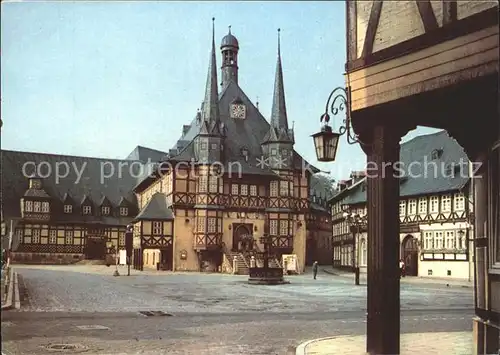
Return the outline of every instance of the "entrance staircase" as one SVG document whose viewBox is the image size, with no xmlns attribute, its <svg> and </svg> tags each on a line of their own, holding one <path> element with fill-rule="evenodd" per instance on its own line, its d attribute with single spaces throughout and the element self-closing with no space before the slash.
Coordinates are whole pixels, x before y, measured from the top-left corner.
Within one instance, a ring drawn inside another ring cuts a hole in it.
<svg viewBox="0 0 500 355">
<path fill-rule="evenodd" d="M 230 270 L 226 269 L 226 272 L 232 272 L 233 261 L 235 256 L 237 259 L 237 274 L 242 275 L 249 275 L 249 270 L 251 263 L 251 256 L 255 257 L 257 267 L 263 267 L 264 262 L 262 257 L 258 255 L 259 249 L 254 243 L 254 250 L 249 252 L 244 253 L 233 251 L 228 250 L 224 244 L 223 247 L 223 252 L 226 259 L 230 267 Z M 270 258 L 269 261 L 269 268 L 282 268 L 277 258 Z"/>
</svg>

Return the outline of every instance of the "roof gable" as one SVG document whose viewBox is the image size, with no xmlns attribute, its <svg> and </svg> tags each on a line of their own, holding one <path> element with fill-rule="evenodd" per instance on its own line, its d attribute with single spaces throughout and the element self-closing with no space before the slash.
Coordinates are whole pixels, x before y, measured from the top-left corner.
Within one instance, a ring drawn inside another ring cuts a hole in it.
<svg viewBox="0 0 500 355">
<path fill-rule="evenodd" d="M 174 218 L 172 210 L 167 206 L 167 197 L 162 193 L 157 192 L 152 196 L 150 200 L 147 204 L 139 213 L 134 220 L 173 220 Z"/>
</svg>

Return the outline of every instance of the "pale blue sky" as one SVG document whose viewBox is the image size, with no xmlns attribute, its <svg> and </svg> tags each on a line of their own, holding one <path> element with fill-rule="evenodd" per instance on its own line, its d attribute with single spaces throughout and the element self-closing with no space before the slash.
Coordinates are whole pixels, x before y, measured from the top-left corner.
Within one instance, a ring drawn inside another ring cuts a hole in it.
<svg viewBox="0 0 500 355">
<path fill-rule="evenodd" d="M 289 122 L 295 121 L 296 150 L 321 169 L 332 171 L 333 177 L 344 178 L 351 169 L 362 169 L 366 158 L 358 146 L 348 146 L 344 137 L 340 144 L 337 163 L 317 164 L 311 135 L 320 129 L 319 118 L 329 93 L 334 87 L 342 85 L 345 59 L 345 25 L 344 2 L 205 2 L 99 2 L 2 3 L 1 36 L 2 143 L 4 149 L 124 159 L 137 145 L 168 151 L 180 136 L 182 125 L 191 122 L 203 98 L 209 55 L 211 35 L 211 18 L 216 17 L 216 42 L 220 42 L 229 24 L 240 43 L 239 64 L 239 84 L 254 103 L 259 96 L 260 109 L 266 118 L 270 116 L 276 57 L 276 29 L 281 27 L 283 69 Z M 420 129 L 410 135 L 434 132 L 429 129 Z"/>
</svg>

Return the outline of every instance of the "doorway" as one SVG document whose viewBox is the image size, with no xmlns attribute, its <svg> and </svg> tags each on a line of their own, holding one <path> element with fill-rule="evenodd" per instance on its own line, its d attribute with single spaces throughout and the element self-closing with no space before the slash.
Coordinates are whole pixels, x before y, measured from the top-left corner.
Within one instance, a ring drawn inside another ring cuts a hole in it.
<svg viewBox="0 0 500 355">
<path fill-rule="evenodd" d="M 237 225 L 233 225 L 233 236 L 232 251 L 237 251 L 237 252 L 253 250 L 254 244 L 253 246 L 254 241 L 252 232 L 253 226 L 252 224 L 239 224 Z"/>
<path fill-rule="evenodd" d="M 403 243 L 403 249 L 402 258 L 405 264 L 406 272 L 406 276 L 418 276 L 418 248 L 417 239 L 410 235 L 409 235 L 404 238 Z"/>
<path fill-rule="evenodd" d="M 85 252 L 85 258 L 89 260 L 104 260 L 106 255 L 106 245 L 104 239 L 100 238 L 87 238 Z"/>
<path fill-rule="evenodd" d="M 173 249 L 172 247 L 165 249 L 160 249 L 160 259 L 159 261 L 161 270 L 170 271 L 174 270 L 173 269 Z"/>
</svg>

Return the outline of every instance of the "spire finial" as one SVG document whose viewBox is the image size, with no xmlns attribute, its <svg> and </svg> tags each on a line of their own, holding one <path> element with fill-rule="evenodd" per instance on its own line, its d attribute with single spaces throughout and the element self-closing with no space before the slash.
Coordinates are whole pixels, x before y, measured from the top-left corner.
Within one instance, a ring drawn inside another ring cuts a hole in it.
<svg viewBox="0 0 500 355">
<path fill-rule="evenodd" d="M 277 31 L 278 33 L 278 56 L 280 56 L 280 33 L 281 29 L 279 27 Z"/>
<path fill-rule="evenodd" d="M 231 25 L 228 26 L 229 34 L 231 34 Z"/>
<path fill-rule="evenodd" d="M 212 28 L 213 40 L 215 40 L 215 17 L 212 17 Z"/>
<path fill-rule="evenodd" d="M 256 100 L 256 108 L 259 109 L 259 98 L 257 95 Z"/>
</svg>

